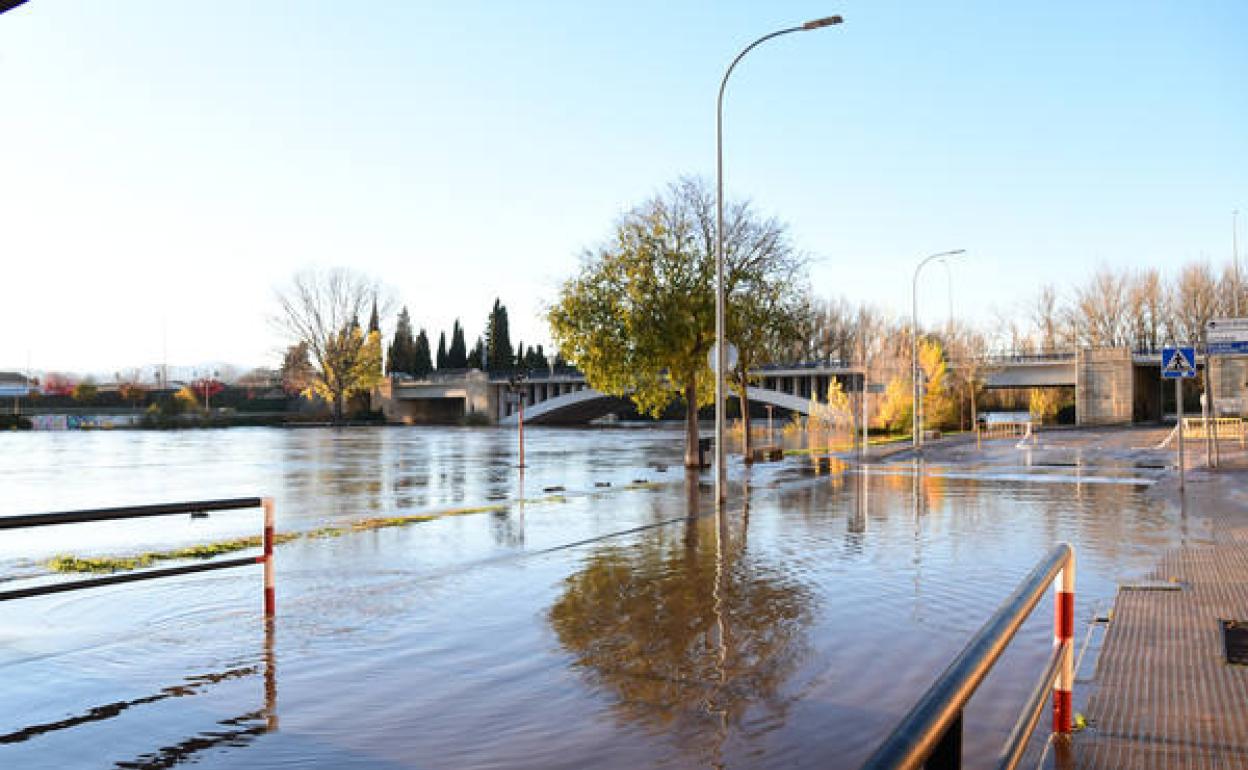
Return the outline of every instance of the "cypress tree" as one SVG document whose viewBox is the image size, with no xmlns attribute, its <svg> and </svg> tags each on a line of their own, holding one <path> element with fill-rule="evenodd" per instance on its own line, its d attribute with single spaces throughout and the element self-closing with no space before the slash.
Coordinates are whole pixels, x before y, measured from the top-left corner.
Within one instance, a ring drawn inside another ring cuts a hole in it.
<svg viewBox="0 0 1248 770">
<path fill-rule="evenodd" d="M 411 374 L 417 374 L 415 357 L 416 349 L 416 342 L 413 338 L 409 314 L 407 308 L 403 307 L 398 317 L 393 340 L 387 351 L 386 374 L 392 374 L 396 372 Z M 376 320 L 376 307 L 374 302 L 373 317 L 370 321 L 370 328 Z"/>
<path fill-rule="evenodd" d="M 483 370 L 487 369 L 488 362 L 487 361 L 486 344 L 483 338 L 479 336 L 472 350 L 468 356 L 468 366 L 472 368 L 479 368 Z"/>
<path fill-rule="evenodd" d="M 433 363 L 431 359 L 431 354 L 429 342 L 426 332 L 422 327 L 415 340 L 413 354 L 412 373 L 417 376 L 424 376 L 433 371 Z"/>
<path fill-rule="evenodd" d="M 447 355 L 447 364 L 449 368 L 456 369 L 460 369 L 467 368 L 467 352 L 463 330 L 457 318 L 453 326 L 452 337 L 449 349 Z"/>
<path fill-rule="evenodd" d="M 379 317 L 376 297 L 374 297 L 372 304 L 371 312 L 368 329 L 369 332 L 380 332 Z M 410 327 L 409 329 L 409 339 L 410 337 Z"/>
<path fill-rule="evenodd" d="M 539 344 L 536 348 L 530 348 L 526 355 L 526 368 L 534 370 L 545 370 L 548 366 L 542 345 Z"/>
<path fill-rule="evenodd" d="M 492 371 L 503 371 L 511 368 L 514 362 L 512 345 L 510 341 L 508 316 L 506 308 L 501 303 L 500 299 L 496 299 L 487 322 L 486 340 L 487 360 L 487 368 Z"/>
<path fill-rule="evenodd" d="M 445 332 L 440 332 L 439 343 L 436 355 L 436 365 L 438 370 L 446 369 L 448 365 L 448 361 Z"/>
</svg>

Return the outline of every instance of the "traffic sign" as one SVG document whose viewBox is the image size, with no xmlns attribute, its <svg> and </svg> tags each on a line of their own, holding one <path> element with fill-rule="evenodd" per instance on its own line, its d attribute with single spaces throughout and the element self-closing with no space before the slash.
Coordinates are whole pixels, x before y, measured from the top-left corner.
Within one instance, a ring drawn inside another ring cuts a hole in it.
<svg viewBox="0 0 1248 770">
<path fill-rule="evenodd" d="M 1217 318 L 1207 321 L 1206 326 L 1207 353 L 1214 355 L 1248 355 L 1248 318 Z"/>
<path fill-rule="evenodd" d="M 1210 342 L 1248 342 L 1248 318 L 1217 318 L 1209 320 L 1206 324 L 1206 339 Z"/>
<path fill-rule="evenodd" d="M 1189 346 L 1185 347 L 1164 347 L 1162 351 L 1161 366 L 1162 377 L 1170 379 L 1187 378 L 1195 377 L 1196 371 L 1195 363 L 1196 359 L 1194 347 Z"/>
<path fill-rule="evenodd" d="M 1216 342 L 1210 341 L 1207 346 L 1207 353 L 1211 355 L 1248 355 L 1248 341 L 1236 341 Z"/>
<path fill-rule="evenodd" d="M 730 371 L 735 369 L 739 361 L 739 352 L 736 346 L 729 341 L 724 349 L 726 369 Z M 717 370 L 717 345 L 713 345 L 708 353 L 708 364 L 713 372 Z"/>
</svg>

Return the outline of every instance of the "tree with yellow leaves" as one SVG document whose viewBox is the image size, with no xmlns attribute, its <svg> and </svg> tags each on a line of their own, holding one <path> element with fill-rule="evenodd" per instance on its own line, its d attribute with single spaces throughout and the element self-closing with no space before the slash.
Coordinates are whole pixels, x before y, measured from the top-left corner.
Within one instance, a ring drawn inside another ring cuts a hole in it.
<svg viewBox="0 0 1248 770">
<path fill-rule="evenodd" d="M 349 270 L 340 268 L 327 271 L 306 270 L 296 274 L 288 288 L 278 292 L 281 311 L 275 322 L 292 337 L 295 344 L 305 344 L 314 369 L 310 382 L 302 393 L 309 397 L 320 397 L 331 405 L 335 420 L 342 420 L 348 399 L 381 384 L 383 378 L 380 330 L 377 323 L 370 323 L 374 328 L 365 333 L 358 319 L 370 301 L 374 304 L 374 317 L 377 313 L 378 290 L 370 280 Z"/>
<path fill-rule="evenodd" d="M 585 254 L 579 271 L 562 285 L 547 317 L 558 351 L 583 373 L 591 386 L 605 394 L 629 398 L 639 411 L 658 418 L 673 401 L 685 402 L 685 464 L 691 467 L 698 465 L 698 407 L 714 403 L 714 379 L 707 360 L 715 338 L 715 271 L 716 215 L 714 189 L 698 178 L 683 178 L 621 216 L 604 245 Z M 787 227 L 776 219 L 760 216 L 749 203 L 731 200 L 725 208 L 724 255 L 727 336 L 736 344 L 745 371 L 764 360 L 766 346 L 792 337 L 787 327 L 790 299 L 804 283 L 804 261 L 790 245 Z M 749 378 L 740 372 L 728 380 L 744 395 Z"/>
<path fill-rule="evenodd" d="M 942 346 L 937 340 L 921 340 L 919 347 L 919 361 L 926 383 L 923 401 L 924 428 L 949 428 L 956 424 L 956 402 L 951 388 L 952 384 Z"/>
<path fill-rule="evenodd" d="M 878 413 L 880 421 L 892 432 L 897 433 L 908 431 L 912 424 L 913 396 L 911 390 L 911 384 L 899 377 L 893 377 L 888 384 Z"/>
</svg>

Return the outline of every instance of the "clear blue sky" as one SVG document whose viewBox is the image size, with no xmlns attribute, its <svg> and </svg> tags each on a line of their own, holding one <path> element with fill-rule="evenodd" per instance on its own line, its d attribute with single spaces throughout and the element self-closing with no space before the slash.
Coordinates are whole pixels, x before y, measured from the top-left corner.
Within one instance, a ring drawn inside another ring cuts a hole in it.
<svg viewBox="0 0 1248 770">
<path fill-rule="evenodd" d="M 1099 264 L 1174 267 L 1191 258 L 1229 259 L 1231 209 L 1241 209 L 1241 236 L 1248 227 L 1248 2 L 1179 2 L 677 2 L 205 2 L 32 0 L 0 18 L 0 368 L 62 369 L 108 371 L 160 361 L 164 327 L 172 363 L 272 364 L 282 343 L 268 324 L 274 287 L 303 265 L 347 265 L 383 279 L 434 337 L 458 315 L 475 337 L 496 295 L 510 308 L 514 341 L 547 341 L 539 310 L 576 266 L 578 252 L 604 238 L 618 213 L 681 174 L 714 173 L 714 95 L 722 70 L 741 45 L 769 30 L 836 12 L 846 25 L 775 40 L 751 55 L 733 77 L 727 107 L 727 188 L 788 221 L 799 246 L 816 257 L 815 289 L 908 313 L 910 271 L 924 253 L 966 247 L 972 255 L 953 268 L 955 312 L 987 323 L 994 308 L 1019 311 L 1041 283 L 1077 281 Z M 937 267 L 918 297 L 928 321 L 944 320 L 947 288 Z"/>
</svg>

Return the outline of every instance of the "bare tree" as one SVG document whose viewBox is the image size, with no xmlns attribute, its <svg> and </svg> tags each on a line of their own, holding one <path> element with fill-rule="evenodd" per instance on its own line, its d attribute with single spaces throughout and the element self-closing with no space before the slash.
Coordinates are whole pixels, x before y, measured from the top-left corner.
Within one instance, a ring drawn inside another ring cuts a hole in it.
<svg viewBox="0 0 1248 770">
<path fill-rule="evenodd" d="M 326 270 L 308 269 L 296 273 L 288 286 L 276 292 L 280 310 L 274 319 L 275 324 L 287 335 L 292 343 L 305 345 L 314 370 L 311 384 L 305 392 L 321 396 L 331 404 L 335 419 L 343 418 L 347 398 L 377 385 L 381 378 L 380 335 L 376 332 L 366 334 L 360 325 L 360 317 L 368 311 L 371 303 L 379 299 L 379 291 L 375 282 L 360 274 L 344 268 Z M 383 300 L 379 304 L 383 307 L 389 304 Z"/>
<path fill-rule="evenodd" d="M 950 373 L 954 390 L 958 395 L 960 412 L 962 402 L 970 405 L 970 423 L 973 427 L 977 419 L 978 398 L 985 385 L 987 376 L 993 367 L 988 357 L 988 339 L 983 333 L 969 326 L 952 328 L 946 349 L 951 366 Z M 961 417 L 959 417 L 959 427 L 963 427 Z"/>
<path fill-rule="evenodd" d="M 1032 312 L 1032 319 L 1039 337 L 1039 347 L 1041 353 L 1052 353 L 1057 347 L 1060 318 L 1057 291 L 1051 283 L 1041 288 Z"/>
<path fill-rule="evenodd" d="M 1171 296 L 1169 314 L 1173 321 L 1172 335 L 1176 341 L 1193 342 L 1203 341 L 1206 323 L 1221 313 L 1223 308 L 1217 280 L 1209 263 L 1205 261 L 1189 263 L 1179 273 L 1176 293 Z"/>
<path fill-rule="evenodd" d="M 1094 274 L 1089 282 L 1075 288 L 1072 309 L 1079 344 L 1097 347 L 1121 347 L 1129 344 L 1130 328 L 1129 299 L 1127 289 L 1128 280 L 1125 274 L 1116 272 L 1107 267 L 1102 267 Z"/>
<path fill-rule="evenodd" d="M 1156 350 L 1163 340 L 1167 323 L 1160 273 L 1154 267 L 1136 273 L 1131 278 L 1128 294 L 1130 309 L 1132 345 L 1138 350 Z"/>
</svg>

